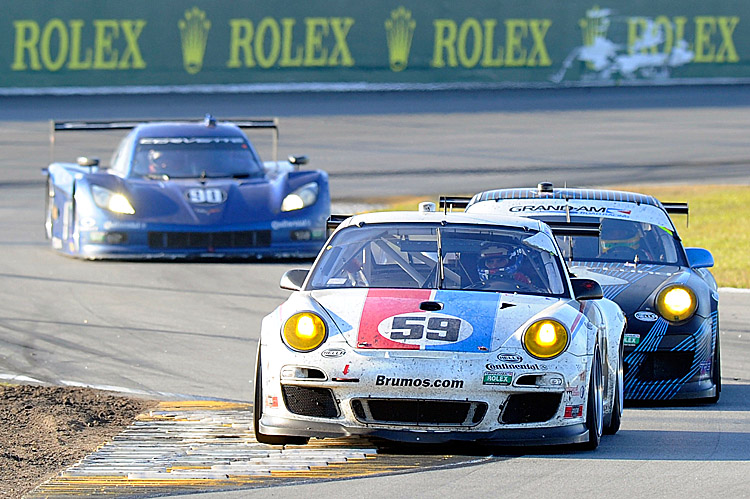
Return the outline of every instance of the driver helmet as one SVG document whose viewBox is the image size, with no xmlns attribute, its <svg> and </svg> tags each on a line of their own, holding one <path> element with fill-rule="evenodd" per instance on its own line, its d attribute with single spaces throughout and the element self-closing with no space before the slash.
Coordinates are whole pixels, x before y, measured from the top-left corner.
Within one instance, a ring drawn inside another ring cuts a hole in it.
<svg viewBox="0 0 750 499">
<path fill-rule="evenodd" d="M 148 155 L 149 173 L 164 173 L 168 169 L 169 165 L 167 156 L 164 151 L 160 151 L 155 149 L 148 150 Z"/>
<path fill-rule="evenodd" d="M 477 266 L 478 274 L 482 280 L 501 279 L 507 276 L 511 276 L 517 272 L 523 260 L 523 256 L 521 249 L 511 244 L 502 244 L 495 243 L 485 246 L 481 251 Z"/>
<path fill-rule="evenodd" d="M 636 222 L 622 220 L 605 220 L 602 224 L 601 234 L 600 239 L 602 252 L 605 253 L 617 247 L 626 247 L 634 250 L 638 250 L 640 245 L 641 235 Z"/>
</svg>

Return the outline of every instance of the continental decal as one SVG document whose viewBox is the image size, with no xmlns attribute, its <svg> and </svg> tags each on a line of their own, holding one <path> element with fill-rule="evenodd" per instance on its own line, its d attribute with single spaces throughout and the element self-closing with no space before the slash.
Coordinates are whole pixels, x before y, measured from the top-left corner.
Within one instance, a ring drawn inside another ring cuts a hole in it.
<svg viewBox="0 0 750 499">
<path fill-rule="evenodd" d="M 228 68 L 315 67 L 353 67 L 355 62 L 348 44 L 347 38 L 355 22 L 352 17 L 305 17 L 298 27 L 295 18 L 276 18 L 266 17 L 256 22 L 250 19 L 238 18 L 229 20 L 230 38 Z"/>
<path fill-rule="evenodd" d="M 457 67 L 470 68 L 479 67 L 483 68 L 514 67 L 544 67 L 553 65 L 548 53 L 545 38 L 552 24 L 552 19 L 505 19 L 500 30 L 498 19 L 485 19 L 467 18 L 459 24 L 451 19 L 437 19 L 433 20 L 434 32 L 434 44 L 431 64 L 432 68 Z M 499 38 L 504 40 L 504 45 L 500 45 Z"/>
<path fill-rule="evenodd" d="M 11 71 L 58 71 L 62 69 L 73 70 L 119 70 L 146 69 L 146 64 L 139 45 L 139 38 L 147 23 L 146 19 L 94 19 L 90 24 L 81 19 L 66 20 L 54 18 L 42 24 L 33 19 L 17 20 L 13 22 L 14 32 L 14 56 Z"/>
</svg>

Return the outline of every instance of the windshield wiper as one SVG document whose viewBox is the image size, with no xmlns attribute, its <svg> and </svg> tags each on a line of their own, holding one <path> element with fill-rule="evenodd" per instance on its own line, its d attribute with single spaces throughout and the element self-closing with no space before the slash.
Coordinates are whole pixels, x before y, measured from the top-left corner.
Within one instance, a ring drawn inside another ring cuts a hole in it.
<svg viewBox="0 0 750 499">
<path fill-rule="evenodd" d="M 169 180 L 170 178 L 168 175 L 164 174 L 148 174 L 143 177 L 154 180 Z"/>
</svg>

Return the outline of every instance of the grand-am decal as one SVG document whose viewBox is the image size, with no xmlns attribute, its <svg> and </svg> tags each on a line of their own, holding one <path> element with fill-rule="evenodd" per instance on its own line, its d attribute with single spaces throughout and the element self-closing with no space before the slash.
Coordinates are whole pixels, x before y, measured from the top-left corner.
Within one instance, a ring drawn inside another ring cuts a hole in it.
<svg viewBox="0 0 750 499">
<path fill-rule="evenodd" d="M 470 300 L 466 300 L 466 293 L 462 291 L 443 290 L 385 289 L 369 289 L 362 312 L 357 341 L 358 348 L 443 350 L 471 352 L 486 351 L 492 347 L 492 336 L 500 293 L 479 293 Z M 426 301 L 435 301 L 444 304 L 441 312 L 426 312 L 420 309 L 420 304 Z"/>
<path fill-rule="evenodd" d="M 377 375 L 375 385 L 380 386 L 409 387 L 430 388 L 453 388 L 462 389 L 464 386 L 464 380 L 434 380 L 427 378 L 395 378 L 387 377 L 384 375 Z"/>
<path fill-rule="evenodd" d="M 632 210 L 620 209 L 611 207 L 597 206 L 576 206 L 563 204 L 561 205 L 522 205 L 510 207 L 508 211 L 512 213 L 541 212 L 569 212 L 572 214 L 588 214 L 605 215 L 615 217 L 627 217 L 632 214 Z"/>
</svg>

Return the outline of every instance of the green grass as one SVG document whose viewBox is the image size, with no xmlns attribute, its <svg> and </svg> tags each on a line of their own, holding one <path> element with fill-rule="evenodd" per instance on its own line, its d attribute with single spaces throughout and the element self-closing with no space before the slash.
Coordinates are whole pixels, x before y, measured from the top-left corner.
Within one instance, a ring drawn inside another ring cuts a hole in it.
<svg viewBox="0 0 750 499">
<path fill-rule="evenodd" d="M 715 262 L 712 271 L 720 287 L 731 287 L 750 288 L 750 186 L 701 185 L 697 186 L 627 186 L 620 189 L 650 194 L 665 202 L 689 202 L 689 223 L 684 215 L 674 215 L 673 220 L 685 246 L 694 246 L 706 248 L 713 254 Z"/>
<path fill-rule="evenodd" d="M 664 202 L 689 202 L 689 219 L 683 215 L 673 215 L 673 220 L 684 245 L 690 247 L 702 247 L 708 249 L 714 256 L 715 266 L 711 269 L 720 287 L 750 288 L 750 186 L 699 185 L 685 186 L 616 186 L 611 188 L 616 189 L 649 194 Z M 391 210 L 416 210 L 420 201 L 438 201 L 429 197 L 394 198 L 388 201 Z"/>
</svg>

